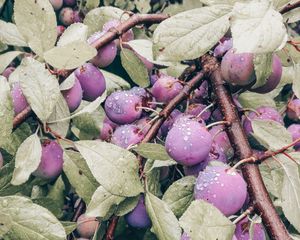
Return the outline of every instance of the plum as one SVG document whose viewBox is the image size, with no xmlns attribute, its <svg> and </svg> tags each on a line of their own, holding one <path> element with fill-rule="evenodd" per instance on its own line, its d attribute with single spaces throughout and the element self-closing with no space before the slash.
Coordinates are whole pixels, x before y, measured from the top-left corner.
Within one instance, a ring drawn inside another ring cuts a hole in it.
<svg viewBox="0 0 300 240">
<path fill-rule="evenodd" d="M 212 204 L 220 210 L 225 216 L 229 216 L 235 213 L 241 209 L 246 199 L 247 195 L 247 187 L 246 183 L 243 178 L 239 173 L 234 170 L 229 170 L 229 166 L 208 166 L 205 170 L 199 173 L 194 190 L 194 195 L 195 199 L 201 199 L 206 201 Z"/>
<path fill-rule="evenodd" d="M 40 163 L 33 175 L 44 179 L 53 179 L 59 176 L 62 171 L 63 165 L 63 150 L 59 144 L 52 140 L 44 140 L 42 144 L 42 154 Z"/>
<path fill-rule="evenodd" d="M 81 11 L 76 10 L 74 12 L 74 23 L 79 23 L 83 22 L 84 15 L 80 12 Z"/>
<path fill-rule="evenodd" d="M 250 84 L 251 83 L 255 80 L 255 76 L 253 60 L 253 54 L 251 53 L 241 53 L 237 54 L 236 55 L 235 50 L 231 49 L 225 55 L 222 60 L 221 65 L 221 73 L 224 80 L 229 83 L 233 85 L 245 86 Z"/>
<path fill-rule="evenodd" d="M 229 50 L 233 47 L 233 41 L 231 37 L 230 39 L 226 39 L 222 42 L 221 42 L 215 47 L 214 52 L 214 57 L 221 57 Z"/>
<path fill-rule="evenodd" d="M 78 79 L 82 88 L 83 92 L 83 99 L 89 101 L 93 101 L 104 93 L 106 89 L 106 84 L 104 76 L 100 70 L 92 64 L 90 63 L 85 63 L 85 64 L 75 70 L 75 75 Z"/>
<path fill-rule="evenodd" d="M 133 94 L 128 91 L 117 91 L 108 96 L 105 102 L 105 110 L 106 114 L 109 118 L 112 121 L 119 124 L 128 124 L 133 122 L 140 118 L 142 113 L 142 109 L 140 108 L 142 105 L 142 99 L 139 97 Z"/>
<path fill-rule="evenodd" d="M 137 206 L 130 212 L 126 215 L 125 216 L 125 221 L 131 226 L 137 228 L 147 228 L 151 226 L 151 221 L 146 210 L 145 204 L 144 201 L 144 197 L 142 194 L 141 197 L 139 199 Z"/>
<path fill-rule="evenodd" d="M 249 113 L 244 120 L 243 125 L 245 132 L 248 135 L 253 132 L 252 125 L 252 120 L 272 120 L 277 122 L 283 125 L 283 121 L 282 117 L 278 111 L 271 107 L 260 107 L 256 109 L 256 110 Z"/>
<path fill-rule="evenodd" d="M 15 114 L 16 115 L 23 111 L 25 108 L 29 106 L 29 105 L 21 89 L 20 84 L 21 83 L 17 82 L 13 84 L 11 91 L 12 98 L 13 102 L 13 106 Z"/>
<path fill-rule="evenodd" d="M 222 121 L 223 120 L 223 116 L 221 112 L 217 107 L 212 113 L 211 115 L 213 120 L 216 121 Z"/>
<path fill-rule="evenodd" d="M 63 3 L 63 0 L 49 0 L 54 9 L 54 10 L 58 10 L 62 7 Z"/>
<path fill-rule="evenodd" d="M 4 164 L 4 160 L 2 155 L 0 151 L 0 170 L 2 168 Z"/>
<path fill-rule="evenodd" d="M 99 138 L 100 140 L 101 138 L 101 140 L 109 142 L 110 141 L 114 130 L 113 129 L 109 124 L 105 123 L 104 122 L 100 131 Z"/>
<path fill-rule="evenodd" d="M 161 132 L 163 136 L 166 136 L 169 131 L 172 127 L 177 117 L 181 114 L 182 114 L 179 110 L 175 109 L 171 112 L 170 116 L 164 121 L 164 122 L 160 128 Z"/>
<path fill-rule="evenodd" d="M 212 137 L 205 127 L 195 120 L 187 118 L 182 118 L 176 121 L 171 129 L 168 133 L 165 143 L 166 150 L 171 157 L 178 163 L 186 166 L 190 166 L 195 165 L 205 160 L 207 157 L 211 148 L 212 142 Z"/>
<path fill-rule="evenodd" d="M 240 221 L 236 224 L 235 235 L 237 240 L 250 240 L 250 234 L 249 232 L 251 223 L 247 217 L 246 217 Z M 265 240 L 265 234 L 264 229 L 261 223 L 252 223 L 254 224 L 253 229 L 253 234 L 251 240 Z"/>
<path fill-rule="evenodd" d="M 294 141 L 300 138 L 300 124 L 293 124 L 291 125 L 286 129 L 290 132 L 290 133 L 292 137 L 293 141 Z M 298 143 L 294 145 L 296 149 L 300 148 L 300 142 L 298 142 Z"/>
<path fill-rule="evenodd" d="M 181 240 L 191 240 L 191 239 L 187 233 L 185 232 L 184 231 L 181 237 Z"/>
<path fill-rule="evenodd" d="M 132 124 L 127 124 L 129 125 L 124 125 L 117 127 L 112 136 L 111 141 L 112 143 L 125 149 L 132 145 L 136 144 L 142 141 L 144 135 L 140 128 Z"/>
<path fill-rule="evenodd" d="M 143 134 L 144 135 L 148 132 L 151 126 L 151 122 L 150 124 L 151 118 L 149 117 L 144 117 L 135 122 L 135 124 L 140 130 Z"/>
<path fill-rule="evenodd" d="M 280 58 L 276 55 L 273 55 L 272 69 L 272 73 L 271 74 L 264 85 L 257 88 L 251 89 L 251 91 L 259 93 L 266 93 L 270 92 L 276 88 L 280 81 L 282 74 L 282 66 Z"/>
<path fill-rule="evenodd" d="M 111 64 L 114 60 L 117 54 L 117 47 L 114 41 L 111 42 L 98 49 L 97 54 L 91 61 L 93 64 L 99 67 L 106 67 Z M 103 36 L 106 32 L 105 31 L 99 32 L 101 31 L 94 33 L 93 35 L 89 37 L 87 41 L 89 44 L 93 44 L 96 40 Z"/>
<path fill-rule="evenodd" d="M 150 83 L 152 87 L 155 83 L 159 78 L 160 77 L 156 74 L 152 74 L 150 77 Z"/>
<path fill-rule="evenodd" d="M 112 19 L 114 20 L 111 20 L 107 22 L 103 25 L 103 31 L 107 31 L 106 32 L 110 30 L 111 28 L 115 28 L 116 27 L 120 24 L 121 24 L 121 21 L 116 19 Z M 132 29 L 131 29 L 126 32 L 122 34 L 121 38 L 123 42 L 128 42 L 134 39 L 134 34 Z M 116 44 L 119 46 L 119 43 Z"/>
<path fill-rule="evenodd" d="M 70 112 L 74 112 L 79 106 L 81 102 L 83 93 L 82 88 L 78 79 L 75 76 L 75 81 L 73 86 L 69 89 L 67 90 L 63 90 L 62 93 L 66 101 L 69 108 Z"/>
<path fill-rule="evenodd" d="M 191 101 L 193 103 L 202 103 L 208 96 L 208 83 L 209 82 L 205 81 L 201 83 L 200 87 L 196 88 L 194 91 Z"/>
<path fill-rule="evenodd" d="M 76 0 L 63 0 L 63 4 L 66 6 L 74 6 L 76 4 Z"/>
<path fill-rule="evenodd" d="M 79 235 L 84 238 L 92 238 L 98 228 L 99 224 L 98 220 L 94 217 L 89 217 L 84 214 L 80 215 L 77 221 L 77 227 L 76 229 Z"/>
<path fill-rule="evenodd" d="M 200 171 L 202 171 L 206 168 L 208 164 L 208 160 L 206 158 L 206 160 L 195 165 L 191 166 L 184 166 L 184 168 L 183 168 L 185 176 L 189 176 L 189 175 L 197 177 L 198 176 Z"/>
<path fill-rule="evenodd" d="M 186 111 L 186 113 L 194 116 L 197 117 L 207 106 L 203 104 L 199 103 L 194 103 L 189 105 Z M 208 109 L 206 110 L 202 113 L 200 117 L 205 121 L 206 121 L 210 118 L 211 114 L 210 110 Z"/>
<path fill-rule="evenodd" d="M 74 12 L 72 8 L 68 7 L 65 7 L 61 9 L 59 14 L 59 18 L 60 22 L 65 26 L 68 26 L 74 23 Z"/>
<path fill-rule="evenodd" d="M 57 32 L 57 36 L 58 38 L 62 35 L 66 28 L 64 26 L 60 25 L 59 24 L 56 28 Z"/>
<path fill-rule="evenodd" d="M 300 99 L 293 99 L 293 100 L 289 102 L 287 108 L 286 113 L 289 119 L 296 121 L 298 121 L 300 116 Z"/>
<path fill-rule="evenodd" d="M 11 73 L 14 72 L 15 68 L 16 67 L 7 67 L 2 73 L 1 75 L 8 79 Z"/>
<path fill-rule="evenodd" d="M 164 75 L 162 76 L 160 76 L 151 89 L 151 92 L 157 101 L 166 103 L 167 102 L 174 98 L 175 96 L 179 94 L 183 87 L 181 83 L 179 83 L 178 79 L 175 78 L 170 76 Z"/>
<path fill-rule="evenodd" d="M 219 144 L 213 142 L 211 149 L 209 153 L 208 159 L 207 160 L 208 162 L 213 161 L 217 161 L 225 163 L 229 162 L 228 161 L 227 157 L 224 151 L 220 145 L 217 145 Z"/>
</svg>

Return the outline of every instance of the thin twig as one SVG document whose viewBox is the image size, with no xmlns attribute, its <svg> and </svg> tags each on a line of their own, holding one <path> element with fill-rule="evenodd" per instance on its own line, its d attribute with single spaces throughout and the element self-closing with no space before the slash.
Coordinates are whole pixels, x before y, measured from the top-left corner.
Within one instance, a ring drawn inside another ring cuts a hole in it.
<svg viewBox="0 0 300 240">
<path fill-rule="evenodd" d="M 300 1 L 296 2 L 292 4 L 288 4 L 282 9 L 280 11 L 281 14 L 284 14 L 290 11 L 299 7 L 300 7 Z"/>
</svg>

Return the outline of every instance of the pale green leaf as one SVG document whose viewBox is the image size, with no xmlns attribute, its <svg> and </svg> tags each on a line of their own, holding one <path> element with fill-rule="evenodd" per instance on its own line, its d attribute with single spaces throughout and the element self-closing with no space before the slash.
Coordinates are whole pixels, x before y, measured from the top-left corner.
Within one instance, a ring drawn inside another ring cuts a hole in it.
<svg viewBox="0 0 300 240">
<path fill-rule="evenodd" d="M 151 168 L 147 171 L 149 172 L 156 168 L 160 168 L 165 167 L 172 166 L 177 164 L 177 162 L 173 160 L 155 160 L 152 165 Z"/>
<path fill-rule="evenodd" d="M 296 96 L 296 97 L 300 98 L 300 64 L 298 64 L 292 67 L 294 68 L 293 75 L 293 83 L 292 87 L 293 91 Z"/>
<path fill-rule="evenodd" d="M 17 51 L 10 51 L 3 54 L 0 54 L 0 73 L 2 73 L 6 68 L 15 58 L 21 54 L 23 54 L 23 52 Z"/>
<path fill-rule="evenodd" d="M 133 150 L 143 157 L 148 159 L 159 160 L 169 160 L 171 159 L 167 152 L 166 151 L 164 146 L 160 144 L 150 143 L 142 143 L 137 146 L 138 147 L 133 148 Z"/>
<path fill-rule="evenodd" d="M 291 23 L 298 22 L 300 19 L 300 10 L 299 8 L 295 8 L 297 9 L 294 9 L 288 12 L 283 15 L 284 22 Z"/>
<path fill-rule="evenodd" d="M 272 71 L 272 64 L 273 54 L 256 54 L 253 60 L 254 68 L 255 70 L 256 80 L 255 84 L 250 88 L 254 89 L 260 87 L 266 84 L 268 77 L 271 75 Z"/>
<path fill-rule="evenodd" d="M 201 0 L 199 1 L 206 5 L 213 5 L 222 4 L 233 5 L 237 2 L 247 2 L 247 0 Z"/>
<path fill-rule="evenodd" d="M 170 4 L 165 8 L 164 8 L 163 12 L 172 16 L 178 13 L 197 8 L 201 7 L 204 5 L 198 0 L 188 0 L 190 1 L 186 1 L 183 3 L 178 3 Z M 221 4 L 223 4 L 222 2 Z"/>
<path fill-rule="evenodd" d="M 75 222 L 61 221 L 61 223 L 63 226 L 66 232 L 66 234 L 70 234 L 76 229 L 77 225 L 77 223 Z"/>
<path fill-rule="evenodd" d="M 6 0 L 0 0 L 0 7 L 1 9 L 4 4 Z"/>
<path fill-rule="evenodd" d="M 246 92 L 243 93 L 239 95 L 238 100 L 243 107 L 246 108 L 250 108 L 255 109 L 262 106 L 272 107 L 275 108 L 276 106 L 275 101 L 271 98 L 267 96 L 264 94 L 260 94 L 246 91 Z"/>
<path fill-rule="evenodd" d="M 99 6 L 100 2 L 100 0 L 86 0 L 85 7 L 86 10 L 89 11 Z"/>
<path fill-rule="evenodd" d="M 68 76 L 60 85 L 60 89 L 61 91 L 71 89 L 74 85 L 76 76 L 75 78 L 75 76 L 74 72 Z"/>
<path fill-rule="evenodd" d="M 15 24 L 7 22 L 0 20 L 0 42 L 4 43 L 8 45 L 21 46 L 27 46 L 26 40 L 24 38 L 20 33 Z"/>
<path fill-rule="evenodd" d="M 144 172 L 146 176 L 146 187 L 147 191 L 155 195 L 156 196 L 161 196 L 162 194 L 161 189 L 160 178 L 161 174 L 161 170 L 158 168 L 154 168 L 153 166 L 155 162 L 155 161 L 150 159 L 148 160 L 147 160 L 145 165 L 144 168 Z"/>
<path fill-rule="evenodd" d="M 122 78 L 119 76 L 101 69 L 101 71 L 103 74 L 105 78 L 106 83 L 106 87 L 107 95 L 109 95 L 113 92 L 117 91 L 118 90 L 125 90 L 130 89 L 130 84 Z"/>
<path fill-rule="evenodd" d="M 140 195 L 133 197 L 129 197 L 127 198 L 119 204 L 116 210 L 115 215 L 118 216 L 123 216 L 134 209 L 138 203 L 140 196 Z"/>
<path fill-rule="evenodd" d="M 82 23 L 75 23 L 71 25 L 63 32 L 63 33 L 59 39 L 58 43 L 57 41 L 57 46 L 64 46 L 76 41 L 83 42 L 87 40 L 87 37 L 88 27 Z"/>
</svg>

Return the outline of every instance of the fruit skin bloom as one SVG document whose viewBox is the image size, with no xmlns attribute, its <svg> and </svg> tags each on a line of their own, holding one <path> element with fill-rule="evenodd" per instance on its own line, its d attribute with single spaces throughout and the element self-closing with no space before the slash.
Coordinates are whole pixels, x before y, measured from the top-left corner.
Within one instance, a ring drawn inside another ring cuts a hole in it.
<svg viewBox="0 0 300 240">
<path fill-rule="evenodd" d="M 29 106 L 29 105 L 21 89 L 20 84 L 20 83 L 16 82 L 18 83 L 14 83 L 12 87 L 11 92 L 13 102 L 13 106 L 15 114 L 16 115 L 23 111 L 25 108 Z"/>
<path fill-rule="evenodd" d="M 69 108 L 70 112 L 74 112 L 79 106 L 81 102 L 83 93 L 82 88 L 78 79 L 76 78 L 75 77 L 75 82 L 73 86 L 70 89 L 62 91 L 62 93 L 66 101 Z"/>
<path fill-rule="evenodd" d="M 234 170 L 229 170 L 229 166 L 209 166 L 202 172 L 200 172 L 195 185 L 194 191 L 194 195 L 195 199 L 201 199 L 206 201 L 212 204 L 220 210 L 225 216 L 229 216 L 234 214 L 241 209 L 246 199 L 247 195 L 247 187 L 246 183 L 241 175 Z"/>
<path fill-rule="evenodd" d="M 296 121 L 298 121 L 300 116 L 300 99 L 294 99 L 288 103 L 287 110 L 286 112 L 289 119 Z"/>
</svg>

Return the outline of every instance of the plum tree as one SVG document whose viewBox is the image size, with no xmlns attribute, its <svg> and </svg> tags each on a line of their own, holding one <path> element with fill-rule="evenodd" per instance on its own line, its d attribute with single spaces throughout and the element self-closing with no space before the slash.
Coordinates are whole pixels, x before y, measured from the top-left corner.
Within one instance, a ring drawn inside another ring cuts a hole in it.
<svg viewBox="0 0 300 240">
<path fill-rule="evenodd" d="M 25 108 L 29 106 L 29 105 L 22 91 L 19 83 L 17 82 L 18 83 L 14 83 L 12 87 L 11 92 L 13 104 L 13 106 L 15 114 L 16 115 L 23 111 Z"/>
<path fill-rule="evenodd" d="M 256 111 L 251 111 L 245 118 L 243 124 L 244 129 L 246 134 L 249 135 L 253 132 L 252 125 L 252 121 L 255 120 L 272 120 L 277 122 L 283 125 L 283 121 L 282 117 L 278 111 L 271 107 L 260 107 L 255 110 Z"/>
<path fill-rule="evenodd" d="M 3 76 L 7 78 L 8 79 L 11 73 L 14 72 L 15 68 L 16 67 L 8 67 L 0 74 Z"/>
<path fill-rule="evenodd" d="M 144 197 L 142 194 L 141 197 L 140 197 L 137 205 L 132 211 L 125 215 L 125 219 L 127 223 L 128 224 L 133 227 L 138 228 L 147 228 L 151 226 L 151 221 L 146 210 L 144 199 Z"/>
<path fill-rule="evenodd" d="M 165 144 L 166 149 L 168 153 L 174 160 L 183 165 L 187 166 L 191 166 L 199 163 L 205 160 L 207 157 L 211 148 L 212 142 L 212 138 L 210 134 L 205 127 L 195 120 L 193 120 L 186 118 L 182 118 L 180 121 L 176 121 L 171 129 L 168 133 Z"/>
<path fill-rule="evenodd" d="M 295 141 L 295 140 L 300 138 L 300 124 L 294 124 L 290 125 L 287 129 L 290 133 L 292 137 L 293 141 Z M 296 143 L 294 147 L 297 149 L 300 148 L 300 142 Z"/>
<path fill-rule="evenodd" d="M 121 21 L 116 19 L 114 19 L 107 22 L 103 25 L 103 31 L 108 32 L 106 31 L 110 31 L 113 28 L 117 27 L 120 23 L 121 25 Z M 121 37 L 123 43 L 124 42 L 128 42 L 134 39 L 134 34 L 132 29 L 131 29 L 124 33 L 123 33 Z M 114 40 L 116 41 L 118 46 L 120 45 L 119 40 Z"/>
<path fill-rule="evenodd" d="M 33 175 L 44 179 L 53 179 L 59 176 L 62 171 L 63 163 L 63 151 L 60 145 L 55 142 L 56 141 L 50 140 L 44 140 L 42 144 L 42 154 L 40 163 Z"/>
<path fill-rule="evenodd" d="M 83 238 L 92 238 L 98 228 L 99 224 L 99 221 L 94 217 L 89 217 L 84 214 L 80 215 L 77 221 L 77 227 L 76 229 L 79 235 Z"/>
<path fill-rule="evenodd" d="M 142 99 L 136 95 L 133 94 L 128 91 L 117 91 L 108 96 L 105 102 L 105 111 L 110 120 L 118 124 L 127 124 L 131 123 L 140 118 L 142 113 L 142 109 L 140 108 L 142 105 Z"/>
<path fill-rule="evenodd" d="M 138 143 L 143 139 L 144 135 L 140 128 L 135 125 L 131 124 L 127 124 L 129 125 L 124 125 L 117 127 L 112 136 L 111 141 L 113 143 L 123 148 L 126 148 L 130 146 Z"/>
<path fill-rule="evenodd" d="M 114 60 L 117 54 L 117 47 L 114 41 L 113 41 L 97 50 L 99 51 L 97 53 L 97 54 L 91 61 L 93 64 L 101 68 L 106 67 L 111 64 Z M 101 32 L 97 32 L 88 38 L 87 42 L 90 44 L 92 44 L 93 43 L 107 32 L 103 31 Z"/>
<path fill-rule="evenodd" d="M 246 199 L 247 193 L 247 185 L 243 178 L 239 173 L 234 170 L 229 169 L 229 167 L 225 166 L 208 166 L 205 170 L 199 173 L 194 190 L 194 195 L 195 199 L 201 199 L 206 201 L 212 204 L 220 210 L 225 216 L 229 216 L 235 213 L 241 209 Z"/>
<path fill-rule="evenodd" d="M 85 64 L 75 70 L 75 75 L 78 79 L 80 83 L 81 87 L 83 91 L 83 99 L 89 101 L 93 101 L 104 93 L 106 89 L 106 84 L 104 76 L 100 70 L 92 64 L 90 63 L 85 63 Z"/>
<path fill-rule="evenodd" d="M 256 240 L 262 240 L 266 239 L 265 233 L 263 228 L 262 224 L 253 222 L 252 239 L 250 236 L 250 227 L 251 223 L 247 217 L 246 217 L 240 221 L 236 224 L 235 235 L 236 239 L 239 240 L 251 240 L 249 239 Z"/>
<path fill-rule="evenodd" d="M 63 90 L 62 93 L 68 105 L 70 112 L 72 112 L 76 110 L 79 106 L 81 102 L 82 98 L 82 89 L 79 81 L 76 77 L 75 80 L 74 84 L 71 88 L 67 90 Z"/>
<path fill-rule="evenodd" d="M 58 10 L 62 7 L 63 3 L 63 0 L 50 0 L 51 5 L 53 6 L 54 10 Z"/>
<path fill-rule="evenodd" d="M 72 8 L 68 7 L 65 7 L 61 9 L 59 14 L 59 18 L 60 22 L 65 26 L 68 26 L 74 23 L 74 12 Z"/>
<path fill-rule="evenodd" d="M 296 121 L 298 121 L 300 116 L 300 99 L 296 98 L 297 99 L 294 99 L 288 103 L 286 113 L 289 119 Z"/>
</svg>

